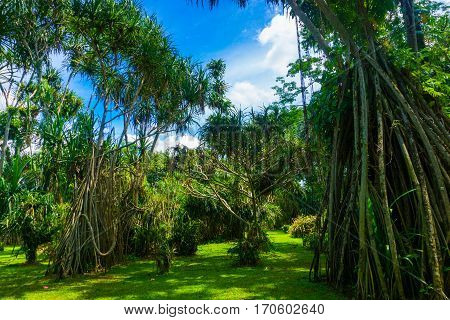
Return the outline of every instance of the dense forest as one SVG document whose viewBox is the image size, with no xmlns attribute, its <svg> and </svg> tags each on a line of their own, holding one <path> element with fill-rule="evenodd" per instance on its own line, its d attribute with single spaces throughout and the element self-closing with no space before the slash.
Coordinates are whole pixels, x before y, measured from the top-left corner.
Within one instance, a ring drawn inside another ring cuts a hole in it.
<svg viewBox="0 0 450 320">
<path fill-rule="evenodd" d="M 158 274 L 168 273 L 179 256 L 195 255 L 200 244 L 233 240 L 229 253 L 236 258 L 234 267 L 257 265 L 272 246 L 266 231 L 282 229 L 303 240 L 303 245 L 313 252 L 308 280 L 324 282 L 356 299 L 447 299 L 450 292 L 449 258 L 450 188 L 450 98 L 450 34 L 448 8 L 439 2 L 426 0 L 303 0 L 267 1 L 267 6 L 279 6 L 298 23 L 299 60 L 291 62 L 288 74 L 274 80 L 275 102 L 264 106 L 236 106 L 227 98 L 226 65 L 222 59 L 200 62 L 180 54 L 157 19 L 131 0 L 2 0 L 0 4 L 0 248 L 16 245 L 15 254 L 25 254 L 27 264 L 33 264 L 42 252 L 48 261 L 47 276 L 58 278 L 105 270 L 136 257 L 154 261 Z M 181 134 L 195 129 L 201 145 L 194 149 L 178 146 L 160 153 L 154 149 L 159 140 L 171 133 Z M 89 101 L 71 89 L 71 81 L 77 76 L 92 84 Z M 210 10 L 221 10 L 217 0 L 192 1 L 192 6 L 210 6 Z M 51 64 L 55 53 L 64 57 L 65 76 Z M 238 0 L 235 5 L 245 8 L 247 1 Z"/>
</svg>

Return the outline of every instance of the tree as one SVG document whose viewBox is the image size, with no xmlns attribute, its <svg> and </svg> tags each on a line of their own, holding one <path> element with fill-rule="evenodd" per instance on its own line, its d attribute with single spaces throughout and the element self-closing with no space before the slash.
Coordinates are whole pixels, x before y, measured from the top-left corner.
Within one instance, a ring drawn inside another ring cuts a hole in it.
<svg viewBox="0 0 450 320">
<path fill-rule="evenodd" d="M 15 109 L 27 99 L 31 99 L 35 93 L 27 90 L 33 80 L 40 81 L 47 64 L 50 52 L 61 48 L 62 34 L 60 25 L 65 4 L 64 0 L 51 2 L 38 0 L 17 1 L 10 0 L 2 3 L 0 7 L 0 15 L 7 18 L 0 30 L 1 49 L 0 54 L 0 88 L 8 115 L 3 137 L 0 159 L 0 175 L 2 174 L 9 140 L 9 134 L 12 117 Z M 23 93 L 28 91 L 27 96 Z"/>
<path fill-rule="evenodd" d="M 203 68 L 178 54 L 154 17 L 148 16 L 130 0 L 114 1 L 87 0 L 73 2 L 67 14 L 66 54 L 72 72 L 77 73 L 89 79 L 95 87 L 88 107 L 91 117 L 97 120 L 96 127 L 84 128 L 89 131 L 87 144 L 90 149 L 78 174 L 72 202 L 71 211 L 66 220 L 64 231 L 53 262 L 53 270 L 61 276 L 84 272 L 88 270 L 104 268 L 122 259 L 127 248 L 124 237 L 129 233 L 131 216 L 140 210 L 140 200 L 145 178 L 143 171 L 148 157 L 153 151 L 159 135 L 169 132 L 184 130 L 197 114 L 204 110 L 209 90 L 208 76 Z M 114 121 L 123 121 L 123 131 L 108 130 Z M 122 156 L 133 160 L 126 164 L 131 177 L 119 170 L 124 163 Z M 100 116 L 96 118 L 97 104 L 100 105 Z M 136 138 L 131 141 L 129 133 L 134 133 Z"/>
<path fill-rule="evenodd" d="M 289 129 L 295 126 L 297 110 L 281 109 L 275 105 L 266 108 L 260 113 L 251 112 L 246 114 L 241 110 L 229 109 L 226 113 L 218 112 L 209 117 L 205 125 L 202 129 L 202 140 L 206 148 L 201 155 L 202 160 L 198 161 L 191 173 L 192 180 L 187 181 L 187 187 L 192 195 L 196 197 L 213 199 L 219 202 L 232 215 L 244 224 L 243 233 L 235 251 L 240 256 L 239 263 L 245 265 L 255 265 L 259 260 L 259 253 L 267 247 L 267 240 L 262 228 L 267 218 L 269 207 L 268 199 L 274 191 L 292 182 L 301 169 L 300 156 L 301 150 L 296 140 L 289 136 Z M 243 217 L 239 212 L 248 212 Z"/>
</svg>

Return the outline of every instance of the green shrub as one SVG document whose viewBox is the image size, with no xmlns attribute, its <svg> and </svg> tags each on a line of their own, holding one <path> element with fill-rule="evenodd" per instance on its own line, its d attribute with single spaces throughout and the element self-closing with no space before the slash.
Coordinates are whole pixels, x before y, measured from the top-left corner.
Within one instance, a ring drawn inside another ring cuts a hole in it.
<svg viewBox="0 0 450 320">
<path fill-rule="evenodd" d="M 316 221 L 316 216 L 298 216 L 293 222 L 288 231 L 291 236 L 297 238 L 302 238 L 311 234 L 314 232 Z"/>
<path fill-rule="evenodd" d="M 215 241 L 231 240 L 238 239 L 243 234 L 245 226 L 240 220 L 232 216 L 219 202 L 214 199 L 200 199 L 192 196 L 188 196 L 184 208 L 185 212 L 189 212 L 189 217 L 194 220 L 201 221 L 201 232 L 199 240 L 200 243 Z M 240 207 L 238 214 L 242 217 L 247 217 L 248 215 L 245 208 Z"/>
<path fill-rule="evenodd" d="M 163 274 L 169 271 L 173 260 L 175 250 L 174 249 L 173 239 L 175 223 L 179 216 L 183 213 L 184 195 L 182 191 L 182 186 L 175 176 L 170 176 L 159 181 L 153 186 L 147 186 L 146 193 L 142 206 L 142 213 L 134 231 L 133 244 L 135 252 L 139 255 L 147 255 L 148 252 L 155 260 L 156 268 L 159 274 Z"/>
<path fill-rule="evenodd" d="M 52 241 L 53 237 L 58 231 L 60 227 L 61 216 L 64 212 L 64 208 L 54 203 L 53 195 L 49 194 L 43 194 L 36 192 L 24 192 L 14 197 L 12 209 L 8 216 L 9 225 L 7 232 L 12 235 L 17 234 L 21 240 L 21 249 L 25 254 L 27 263 L 35 263 L 37 258 L 37 248 L 41 245 Z"/>
<path fill-rule="evenodd" d="M 177 255 L 186 256 L 195 254 L 198 248 L 199 241 L 200 235 L 200 221 L 188 219 L 184 219 L 182 215 L 175 224 L 173 232 L 172 243 L 174 248 Z"/>
<path fill-rule="evenodd" d="M 173 248 L 170 246 L 168 242 L 167 242 L 160 244 L 160 245 L 156 251 L 155 255 L 155 259 L 157 271 L 160 274 L 164 274 L 168 272 L 169 272 L 173 260 L 174 252 Z"/>
<path fill-rule="evenodd" d="M 302 240 L 303 242 L 303 246 L 308 249 L 313 250 L 317 248 L 319 244 L 320 238 L 320 234 L 314 232 L 312 233 L 304 236 Z M 328 236 L 326 233 L 323 239 L 322 238 L 321 251 L 323 253 L 327 253 L 328 251 Z"/>
<path fill-rule="evenodd" d="M 281 229 L 284 233 L 288 233 L 290 226 L 291 225 L 283 225 L 281 228 Z"/>
<path fill-rule="evenodd" d="M 319 240 L 319 235 L 318 237 L 317 233 L 312 233 L 304 236 L 303 237 L 303 245 L 305 248 L 313 250 L 314 249 L 317 247 Z"/>
<path fill-rule="evenodd" d="M 152 233 L 149 227 L 144 225 L 135 225 L 132 229 L 132 235 L 131 239 L 132 251 L 136 256 L 141 257 L 146 257 L 150 255 L 151 251 Z"/>
<path fill-rule="evenodd" d="M 1 241 L 0 242 L 0 252 L 4 251 L 5 248 L 5 244 Z"/>
<path fill-rule="evenodd" d="M 152 231 L 152 238 L 153 252 L 156 265 L 157 272 L 160 274 L 164 274 L 168 272 L 172 264 L 173 259 L 174 255 L 174 250 L 171 244 L 172 227 L 170 224 L 162 223 L 158 223 L 153 226 Z"/>
<path fill-rule="evenodd" d="M 236 255 L 238 259 L 237 263 L 241 266 L 254 266 L 258 264 L 260 260 L 260 253 L 269 250 L 270 246 L 270 241 L 266 233 L 261 230 L 257 227 L 252 227 L 249 231 L 245 232 L 244 237 L 238 241 L 236 245 L 228 250 L 229 254 Z"/>
</svg>

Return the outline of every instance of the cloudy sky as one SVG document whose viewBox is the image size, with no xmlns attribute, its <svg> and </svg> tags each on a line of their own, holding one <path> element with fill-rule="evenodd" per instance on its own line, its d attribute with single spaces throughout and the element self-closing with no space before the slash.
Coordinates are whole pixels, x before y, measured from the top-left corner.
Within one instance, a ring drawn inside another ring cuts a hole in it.
<svg viewBox="0 0 450 320">
<path fill-rule="evenodd" d="M 277 76 L 286 74 L 288 64 L 297 58 L 296 41 L 296 31 L 294 22 L 282 14 L 279 7 L 267 6 L 264 0 L 251 0 L 248 7 L 244 9 L 239 8 L 233 1 L 227 0 L 219 1 L 219 6 L 211 11 L 208 7 L 196 6 L 185 0 L 167 1 L 163 0 L 143 1 L 144 8 L 150 13 L 155 13 L 182 54 L 192 56 L 196 61 L 205 62 L 214 58 L 223 58 L 227 65 L 226 80 L 230 86 L 228 96 L 236 105 L 249 106 L 255 106 L 271 102 L 273 98 L 272 87 Z"/>
<path fill-rule="evenodd" d="M 297 55 L 295 22 L 281 13 L 280 7 L 267 6 L 264 0 L 250 0 L 248 7 L 244 9 L 239 8 L 232 0 L 221 0 L 217 8 L 210 10 L 208 6 L 195 5 L 188 0 L 145 0 L 140 3 L 149 15 L 155 14 L 159 22 L 163 25 L 166 32 L 182 55 L 192 57 L 195 61 L 206 64 L 211 59 L 224 59 L 227 65 L 226 75 L 225 79 L 230 86 L 228 96 L 237 106 L 256 106 L 269 103 L 273 100 L 273 94 L 271 88 L 274 84 L 277 76 L 285 75 L 287 71 L 287 65 L 296 59 Z M 76 79 L 71 85 L 85 100 L 89 99 L 91 91 L 90 85 L 81 79 Z M 55 67 L 62 67 L 62 56 L 55 56 L 53 60 Z"/>
<path fill-rule="evenodd" d="M 143 1 L 143 6 L 148 13 L 154 13 L 165 28 L 176 46 L 183 55 L 191 56 L 197 61 L 206 63 L 210 60 L 219 58 L 224 59 L 227 65 L 225 80 L 230 86 L 228 96 L 235 105 L 244 107 L 257 106 L 270 103 L 274 98 L 272 90 L 276 77 L 285 75 L 287 71 L 287 65 L 297 58 L 296 35 L 295 23 L 283 14 L 279 7 L 267 6 L 264 0 L 251 0 L 247 8 L 242 9 L 230 0 L 219 1 L 219 6 L 212 10 L 207 6 L 196 6 L 185 0 L 167 1 L 163 0 Z M 160 140 L 156 148 L 161 150 L 178 143 L 191 147 L 197 146 L 198 140 L 189 134 L 179 137 L 171 135 Z"/>
</svg>

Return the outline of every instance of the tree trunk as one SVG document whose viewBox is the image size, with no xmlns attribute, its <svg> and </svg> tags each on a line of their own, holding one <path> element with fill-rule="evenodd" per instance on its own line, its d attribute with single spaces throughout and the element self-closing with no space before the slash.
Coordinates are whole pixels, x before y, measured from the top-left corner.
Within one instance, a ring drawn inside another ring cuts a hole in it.
<svg viewBox="0 0 450 320">
<path fill-rule="evenodd" d="M 9 110 L 7 109 L 6 109 L 8 113 L 7 122 L 5 128 L 4 136 L 2 145 L 0 163 L 0 177 L 3 173 L 3 169 L 6 158 L 6 154 L 9 138 L 9 134 L 12 118 L 12 117 Z"/>
<path fill-rule="evenodd" d="M 292 9 L 294 13 L 304 24 L 308 29 L 311 33 L 311 34 L 318 44 L 320 49 L 327 55 L 330 55 L 331 51 L 330 47 L 322 35 L 319 29 L 315 27 L 315 26 L 309 18 L 300 8 L 297 4 L 297 2 L 293 0 L 288 0 L 287 2 Z"/>
<path fill-rule="evenodd" d="M 410 48 L 415 52 L 417 52 L 425 47 L 424 38 L 420 21 L 415 11 L 414 0 L 400 0 L 401 7 L 404 21 L 405 25 L 406 35 L 407 42 Z"/>
<path fill-rule="evenodd" d="M 306 164 L 309 172 L 311 169 L 311 164 L 310 162 L 311 158 L 309 150 L 310 150 L 309 139 L 309 125 L 307 107 L 307 101 L 305 83 L 303 72 L 300 67 L 299 78 L 300 76 L 300 85 L 302 102 L 303 114 L 303 119 L 305 134 L 306 156 Z M 299 27 L 299 22 L 297 18 L 295 20 L 296 24 L 297 38 L 297 44 L 299 60 L 300 65 L 302 62 L 302 58 L 301 37 Z"/>
</svg>

